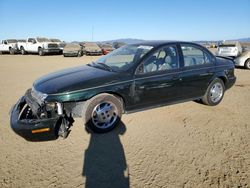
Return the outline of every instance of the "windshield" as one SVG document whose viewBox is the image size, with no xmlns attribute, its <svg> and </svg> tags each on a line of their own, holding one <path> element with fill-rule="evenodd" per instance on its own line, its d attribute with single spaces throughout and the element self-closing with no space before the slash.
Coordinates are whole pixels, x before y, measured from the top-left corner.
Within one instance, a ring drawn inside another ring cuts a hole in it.
<svg viewBox="0 0 250 188">
<path fill-rule="evenodd" d="M 140 59 L 148 52 L 153 48 L 152 46 L 134 45 L 126 45 L 128 46 L 124 46 L 118 49 L 113 51 L 107 55 L 104 56 L 97 60 L 94 64 L 105 64 L 106 67 L 110 67 L 113 71 L 122 72 L 126 71 L 130 68 Z"/>
<path fill-rule="evenodd" d="M 84 46 L 87 47 L 100 47 L 95 43 L 84 43 Z"/>
<path fill-rule="evenodd" d="M 62 42 L 58 39 L 49 39 L 53 42 Z"/>
<path fill-rule="evenodd" d="M 51 42 L 49 39 L 45 38 L 37 38 L 37 41 L 40 42 Z"/>
<path fill-rule="evenodd" d="M 110 48 L 111 50 L 112 46 L 113 45 L 109 45 L 105 44 L 100 46 L 103 48 L 105 48 L 109 49 Z"/>
<path fill-rule="evenodd" d="M 14 39 L 8 39 L 7 42 L 10 43 L 16 43 L 18 41 Z"/>
</svg>

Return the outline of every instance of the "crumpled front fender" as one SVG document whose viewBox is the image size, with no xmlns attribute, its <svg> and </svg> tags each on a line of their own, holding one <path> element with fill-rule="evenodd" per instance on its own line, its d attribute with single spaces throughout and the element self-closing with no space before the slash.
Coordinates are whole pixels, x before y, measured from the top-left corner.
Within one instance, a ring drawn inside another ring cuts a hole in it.
<svg viewBox="0 0 250 188">
<path fill-rule="evenodd" d="M 15 133 L 27 140 L 30 141 L 43 141 L 54 140 L 58 138 L 58 133 L 59 123 L 60 117 L 49 118 L 41 119 L 20 119 L 21 115 L 22 112 L 23 114 L 23 108 L 25 108 L 26 101 L 24 96 L 19 99 L 19 100 L 14 106 L 11 111 L 10 116 L 10 123 L 11 127 Z"/>
</svg>

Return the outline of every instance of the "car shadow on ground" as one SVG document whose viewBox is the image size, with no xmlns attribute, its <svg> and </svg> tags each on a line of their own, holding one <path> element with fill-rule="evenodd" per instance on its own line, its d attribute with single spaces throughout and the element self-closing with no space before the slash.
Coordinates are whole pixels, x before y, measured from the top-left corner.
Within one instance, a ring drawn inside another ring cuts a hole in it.
<svg viewBox="0 0 250 188">
<path fill-rule="evenodd" d="M 118 187 L 129 188 L 129 172 L 123 147 L 121 143 L 119 135 L 125 134 L 126 130 L 125 125 L 121 122 L 119 126 L 111 132 L 103 134 L 97 134 L 91 133 L 89 144 L 88 148 L 85 150 L 83 168 L 82 175 L 86 178 L 85 185 L 86 188 L 95 188 L 99 187 L 104 188 L 109 187 L 114 188 Z"/>
</svg>

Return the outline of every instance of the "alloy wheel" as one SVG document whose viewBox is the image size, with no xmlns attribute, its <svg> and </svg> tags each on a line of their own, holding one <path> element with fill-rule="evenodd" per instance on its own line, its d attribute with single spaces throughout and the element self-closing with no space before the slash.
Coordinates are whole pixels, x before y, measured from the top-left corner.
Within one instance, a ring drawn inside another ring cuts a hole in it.
<svg viewBox="0 0 250 188">
<path fill-rule="evenodd" d="M 212 102 L 216 103 L 221 100 L 221 99 L 223 95 L 223 87 L 221 83 L 217 82 L 211 87 L 210 92 L 210 98 L 212 101 Z"/>
<path fill-rule="evenodd" d="M 106 129 L 112 126 L 116 121 L 118 117 L 118 110 L 116 106 L 111 102 L 103 102 L 97 105 L 96 105 L 92 112 L 92 123 L 98 128 L 102 129 Z"/>
</svg>

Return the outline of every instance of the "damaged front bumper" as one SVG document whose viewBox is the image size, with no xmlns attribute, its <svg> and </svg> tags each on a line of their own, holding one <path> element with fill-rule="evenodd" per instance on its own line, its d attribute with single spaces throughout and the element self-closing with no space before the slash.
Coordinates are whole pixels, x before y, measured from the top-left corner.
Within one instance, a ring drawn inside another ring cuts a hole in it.
<svg viewBox="0 0 250 188">
<path fill-rule="evenodd" d="M 26 101 L 25 96 L 24 96 L 19 99 L 19 100 L 14 106 L 11 111 L 10 118 L 10 123 L 12 128 L 14 132 L 27 140 L 32 141 L 42 141 L 53 140 L 58 138 L 58 132 L 61 122 L 62 118 L 59 116 L 48 118 L 38 118 L 32 115 L 29 115 L 32 113 L 30 108 Z"/>
</svg>

